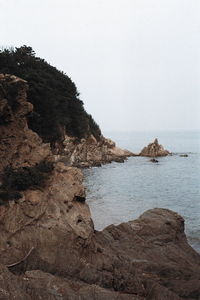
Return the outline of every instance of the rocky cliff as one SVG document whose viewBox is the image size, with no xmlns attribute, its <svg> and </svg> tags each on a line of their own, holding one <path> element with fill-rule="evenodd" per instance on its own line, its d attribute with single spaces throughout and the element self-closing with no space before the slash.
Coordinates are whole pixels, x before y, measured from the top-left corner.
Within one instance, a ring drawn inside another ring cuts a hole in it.
<svg viewBox="0 0 200 300">
<path fill-rule="evenodd" d="M 83 102 L 79 97 L 79 93 L 75 84 L 65 73 L 52 66 L 42 58 L 35 56 L 34 50 L 30 47 L 24 45 L 24 46 L 18 48 L 0 49 L 0 73 L 6 73 L 15 75 L 28 81 L 29 88 L 27 92 L 29 101 L 33 104 L 34 110 L 28 117 L 28 127 L 38 134 L 45 143 L 50 143 L 52 149 L 54 149 L 56 143 L 57 144 L 61 145 L 65 134 L 78 139 L 87 138 L 92 134 L 94 136 L 99 139 L 101 135 L 101 131 L 99 127 L 90 115 L 85 111 Z"/>
<path fill-rule="evenodd" d="M 52 156 L 49 144 L 44 144 L 37 134 L 28 128 L 26 118 L 28 114 L 32 112 L 34 106 L 29 102 L 27 102 L 26 95 L 28 87 L 27 82 L 14 76 L 0 74 L 0 173 L 6 166 L 10 165 L 14 167 L 21 166 L 32 166 L 44 159 L 48 159 Z"/>
<path fill-rule="evenodd" d="M 199 299 L 200 293 L 200 256 L 188 245 L 184 230 L 184 221 L 182 217 L 171 211 L 164 209 L 154 209 L 146 212 L 139 219 L 115 226 L 111 225 L 100 232 L 95 232 L 88 205 L 85 201 L 85 192 L 82 182 L 82 174 L 79 169 L 65 166 L 63 163 L 55 161 L 48 144 L 43 144 L 40 138 L 27 127 L 26 116 L 31 111 L 32 107 L 26 100 L 26 83 L 15 76 L 0 76 L 0 144 L 1 166 L 0 170 L 1 182 L 0 190 L 5 190 L 6 183 L 9 181 L 7 188 L 20 189 L 21 196 L 17 199 L 3 199 L 0 206 L 0 299 L 22 299 L 33 300 L 37 299 L 90 300 L 96 299 L 101 300 L 113 299 L 120 300 L 162 300 Z M 33 170 L 37 170 L 42 160 L 50 162 L 54 165 L 42 185 L 35 179 Z M 29 179 L 35 183 L 25 187 L 22 183 L 22 170 Z M 4 177 L 8 166 L 12 169 L 12 176 Z"/>
<path fill-rule="evenodd" d="M 35 53 L 31 47 L 24 46 L 13 49 L 4 49 L 0 50 L 0 73 L 7 73 L 11 72 L 27 81 L 29 88 L 27 91 L 29 100 L 29 106 L 33 104 L 33 110 L 27 115 L 28 127 L 37 133 L 44 143 L 50 143 L 51 149 L 58 159 L 65 162 L 65 164 L 81 167 L 97 166 L 114 161 L 123 162 L 129 156 L 133 154 L 128 151 L 117 148 L 115 143 L 103 137 L 100 129 L 92 117 L 85 111 L 83 102 L 79 98 L 79 94 L 75 83 L 64 73 L 52 66 L 43 59 L 35 56 Z"/>
</svg>

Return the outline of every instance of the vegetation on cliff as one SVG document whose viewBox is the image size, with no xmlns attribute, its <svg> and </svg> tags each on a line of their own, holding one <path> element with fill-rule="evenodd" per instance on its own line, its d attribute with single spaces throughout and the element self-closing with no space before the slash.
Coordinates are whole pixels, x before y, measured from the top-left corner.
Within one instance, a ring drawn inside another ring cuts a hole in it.
<svg viewBox="0 0 200 300">
<path fill-rule="evenodd" d="M 4 202 L 8 200 L 17 199 L 21 198 L 21 193 L 19 192 L 29 189 L 37 189 L 41 187 L 44 187 L 47 180 L 52 173 L 54 167 L 53 162 L 43 160 L 34 166 L 30 167 L 25 167 L 13 168 L 12 166 L 8 166 L 4 169 L 4 173 L 2 175 L 2 184 L 0 187 L 0 205 L 5 203 Z"/>
<path fill-rule="evenodd" d="M 64 73 L 58 70 L 45 61 L 45 60 L 35 56 L 35 53 L 31 47 L 23 46 L 19 48 L 4 49 L 0 51 L 0 73 L 4 73 L 13 74 L 20 77 L 28 82 L 29 86 L 28 95 L 28 99 L 34 106 L 34 112 L 29 115 L 28 122 L 29 127 L 36 132 L 42 138 L 44 142 L 50 142 L 52 146 L 57 142 L 62 141 L 64 133 L 79 138 L 85 138 L 92 134 L 98 139 L 101 137 L 101 132 L 98 126 L 90 115 L 85 110 L 82 102 L 79 98 L 79 94 L 73 81 Z"/>
</svg>

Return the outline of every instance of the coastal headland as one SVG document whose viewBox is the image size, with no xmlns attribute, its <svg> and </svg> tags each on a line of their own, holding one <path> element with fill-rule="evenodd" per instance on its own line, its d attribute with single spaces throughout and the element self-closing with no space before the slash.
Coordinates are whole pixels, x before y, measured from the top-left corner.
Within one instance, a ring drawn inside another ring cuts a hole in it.
<svg viewBox="0 0 200 300">
<path fill-rule="evenodd" d="M 0 115 L 1 119 L 0 132 L 0 168 L 1 180 L 0 195 L 1 199 L 0 214 L 0 230 L 1 234 L 0 251 L 0 270 L 1 274 L 0 287 L 0 299 L 98 299 L 102 300 L 113 299 L 157 299 L 162 300 L 175 299 L 199 299 L 200 291 L 200 255 L 188 244 L 184 231 L 184 219 L 174 212 L 166 209 L 153 209 L 146 212 L 136 220 L 121 224 L 117 226 L 111 225 L 99 232 L 95 231 L 89 208 L 86 202 L 85 188 L 82 184 L 83 176 L 79 168 L 69 166 L 59 161 L 53 152 L 49 143 L 44 143 L 37 133 L 32 131 L 27 124 L 27 116 L 33 111 L 33 105 L 27 101 L 27 82 L 15 76 L 1 74 L 0 79 Z M 109 151 L 113 152 L 116 159 L 116 152 L 125 155 L 113 143 L 105 139 Z M 74 161 L 81 162 L 80 151 L 75 147 L 73 152 L 75 157 Z M 90 137 L 85 142 L 95 151 L 96 142 Z M 130 155 L 127 151 L 125 156 Z"/>
</svg>

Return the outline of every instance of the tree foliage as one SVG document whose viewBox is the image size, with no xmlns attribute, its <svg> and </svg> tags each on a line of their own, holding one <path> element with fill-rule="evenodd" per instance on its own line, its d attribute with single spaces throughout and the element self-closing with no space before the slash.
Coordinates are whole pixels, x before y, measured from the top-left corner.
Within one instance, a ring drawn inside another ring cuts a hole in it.
<svg viewBox="0 0 200 300">
<path fill-rule="evenodd" d="M 40 135 L 44 142 L 49 142 L 53 145 L 57 141 L 62 141 L 63 137 L 63 130 L 69 135 L 79 138 L 87 138 L 91 133 L 98 139 L 101 137 L 101 132 L 98 126 L 90 115 L 88 115 L 84 108 L 83 103 L 79 98 L 79 94 L 73 81 L 64 73 L 58 70 L 45 61 L 45 60 L 35 56 L 35 53 L 31 47 L 23 46 L 19 48 L 2 49 L 0 52 L 0 72 L 3 73 L 13 74 L 27 81 L 29 85 L 28 96 L 28 100 L 34 105 L 34 112 L 29 117 L 28 121 L 29 127 Z"/>
</svg>

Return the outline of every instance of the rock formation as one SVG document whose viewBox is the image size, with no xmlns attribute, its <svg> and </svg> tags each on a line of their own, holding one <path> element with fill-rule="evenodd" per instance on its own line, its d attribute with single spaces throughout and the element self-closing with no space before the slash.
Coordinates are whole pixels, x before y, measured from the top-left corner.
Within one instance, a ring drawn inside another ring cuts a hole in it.
<svg viewBox="0 0 200 300">
<path fill-rule="evenodd" d="M 113 161 L 118 162 L 124 162 L 127 157 L 134 156 L 134 154 L 127 150 L 120 149 L 112 140 L 104 138 L 102 135 L 98 142 L 92 134 L 89 138 L 85 139 L 81 139 L 80 141 L 73 137 L 65 136 L 65 139 L 63 143 L 65 149 L 61 153 L 56 156 L 58 161 L 62 161 L 66 164 L 71 166 L 82 167 L 101 166 L 102 164 L 109 163 Z"/>
<path fill-rule="evenodd" d="M 26 116 L 33 111 L 33 105 L 26 100 L 26 93 L 28 86 L 25 81 L 14 76 L 0 74 L 0 173 L 8 165 L 12 165 L 13 167 L 22 166 L 32 166 L 44 159 L 48 159 L 52 156 L 49 144 L 44 144 L 37 134 L 30 130 L 27 125 Z"/>
<path fill-rule="evenodd" d="M 54 169 L 43 186 L 25 189 L 21 191 L 22 197 L 16 200 L 8 200 L 0 206 L 0 299 L 4 300 L 16 299 L 33 300 L 38 299 L 101 300 L 113 299 L 120 300 L 168 300 L 199 299 L 200 291 L 200 256 L 188 245 L 184 230 L 184 221 L 182 217 L 168 209 L 155 209 L 147 211 L 136 220 L 121 224 L 117 226 L 111 225 L 100 232 L 95 231 L 88 206 L 85 201 L 85 192 L 82 182 L 82 174 L 79 169 L 72 167 L 66 167 L 62 162 L 54 162 Z M 14 169 L 34 167 L 42 160 L 54 161 L 49 145 L 42 143 L 40 138 L 27 127 L 26 114 L 30 112 L 31 107 L 26 100 L 26 83 L 15 76 L 0 76 L 0 114 L 1 118 L 0 133 L 0 150 L 1 164 L 0 173 L 1 179 L 7 165 L 11 165 Z"/>
<path fill-rule="evenodd" d="M 153 143 L 151 143 L 147 146 L 143 148 L 139 155 L 140 156 L 154 157 L 165 156 L 169 155 L 171 153 L 167 150 L 165 150 L 163 146 L 159 144 L 157 138 L 156 138 Z"/>
<path fill-rule="evenodd" d="M 158 163 L 159 161 L 157 159 L 153 158 L 149 160 L 151 161 L 149 162 Z"/>
<path fill-rule="evenodd" d="M 82 101 L 79 97 L 79 93 L 75 84 L 65 73 L 58 70 L 43 59 L 35 56 L 35 51 L 29 46 L 24 45 L 19 48 L 2 49 L 0 52 L 0 73 L 9 72 L 13 72 L 27 81 L 29 85 L 28 96 L 31 103 L 34 107 L 34 111 L 30 113 L 27 119 L 29 128 L 38 134 L 45 143 L 50 143 L 51 149 L 58 159 L 62 160 L 68 165 L 72 165 L 81 167 L 95 165 L 99 165 L 113 161 L 123 162 L 132 153 L 120 149 L 116 147 L 114 142 L 104 138 L 98 125 L 92 117 L 86 112 Z"/>
</svg>

